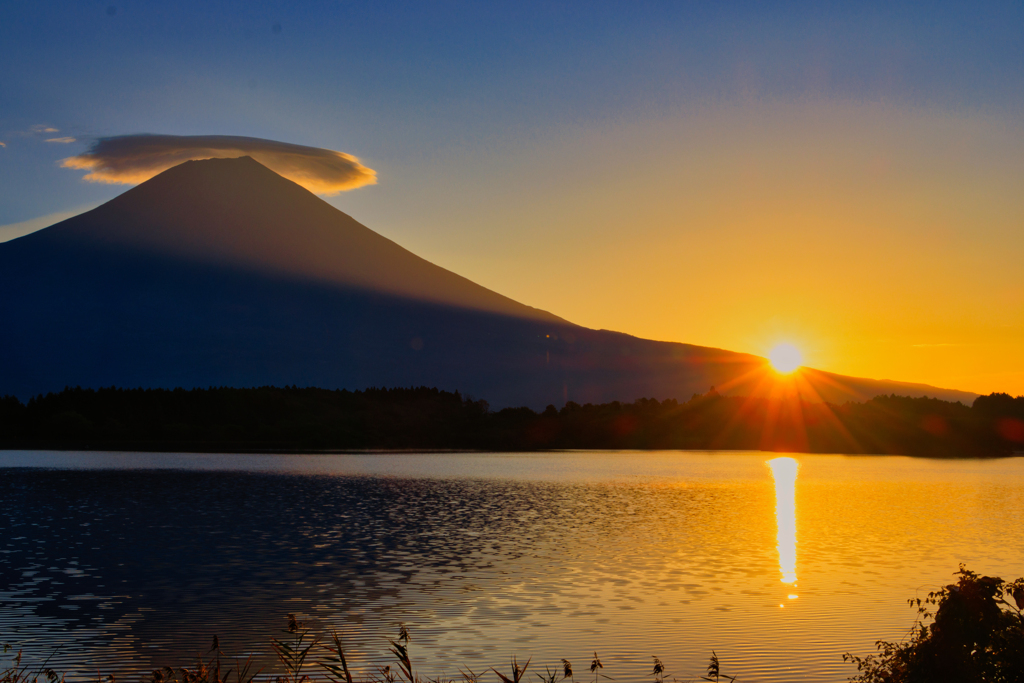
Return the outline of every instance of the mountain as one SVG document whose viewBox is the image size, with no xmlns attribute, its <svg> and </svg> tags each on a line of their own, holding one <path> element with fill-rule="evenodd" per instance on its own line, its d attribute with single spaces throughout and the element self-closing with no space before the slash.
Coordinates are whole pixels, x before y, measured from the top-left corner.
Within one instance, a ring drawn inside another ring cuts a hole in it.
<svg viewBox="0 0 1024 683">
<path fill-rule="evenodd" d="M 918 385 L 846 377 L 807 369 L 796 379 L 778 380 L 761 357 L 698 346 L 646 340 L 615 332 L 588 329 L 507 298 L 414 255 L 248 157 L 187 162 L 166 171 L 93 210 L 0 246 L 0 321 L 0 390 L 23 398 L 69 386 L 179 387 L 289 385 L 352 388 L 423 385 L 462 390 L 497 406 L 601 402 L 649 397 L 686 399 L 715 385 L 722 393 L 763 395 L 787 391 L 840 403 L 890 393 L 971 402 L 973 394 Z"/>
</svg>

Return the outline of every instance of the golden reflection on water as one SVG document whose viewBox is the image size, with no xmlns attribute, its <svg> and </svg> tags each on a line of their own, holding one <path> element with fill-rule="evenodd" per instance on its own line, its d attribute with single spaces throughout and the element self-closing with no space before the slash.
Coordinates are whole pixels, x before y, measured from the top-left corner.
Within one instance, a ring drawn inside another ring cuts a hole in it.
<svg viewBox="0 0 1024 683">
<path fill-rule="evenodd" d="M 795 585 L 797 580 L 796 569 L 796 528 L 795 485 L 799 464 L 795 459 L 788 457 L 779 457 L 766 462 L 772 471 L 775 487 L 776 500 L 777 544 L 782 583 Z M 796 598 L 792 594 L 789 599 Z"/>
</svg>

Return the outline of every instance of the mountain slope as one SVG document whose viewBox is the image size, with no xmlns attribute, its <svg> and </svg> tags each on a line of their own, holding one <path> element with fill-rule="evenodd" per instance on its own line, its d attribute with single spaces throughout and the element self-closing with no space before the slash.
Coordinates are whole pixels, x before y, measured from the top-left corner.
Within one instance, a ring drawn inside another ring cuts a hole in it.
<svg viewBox="0 0 1024 683">
<path fill-rule="evenodd" d="M 96 209 L 33 234 L 0 245 L 0 319 L 7 323 L 0 340 L 0 392 L 26 397 L 68 385 L 154 387 L 313 385 L 327 388 L 426 385 L 461 390 L 501 406 L 599 402 L 647 397 L 685 399 L 714 385 L 729 393 L 763 394 L 785 390 L 830 401 L 861 400 L 883 392 L 971 401 L 973 394 L 804 371 L 796 384 L 779 383 L 762 358 L 704 347 L 644 340 L 619 333 L 587 329 L 514 301 L 419 258 L 247 157 L 188 162 L 161 174 Z"/>
<path fill-rule="evenodd" d="M 520 304 L 427 261 L 374 232 L 295 183 L 280 176 L 249 157 L 184 162 L 93 210 L 26 238 L 60 244 L 105 245 L 301 279 L 347 286 L 491 312 L 550 321 L 560 320 L 549 313 Z"/>
</svg>

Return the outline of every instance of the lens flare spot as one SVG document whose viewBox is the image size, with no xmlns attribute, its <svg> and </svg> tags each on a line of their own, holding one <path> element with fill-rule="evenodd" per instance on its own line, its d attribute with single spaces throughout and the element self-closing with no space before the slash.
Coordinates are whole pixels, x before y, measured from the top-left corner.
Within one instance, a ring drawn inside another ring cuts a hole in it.
<svg viewBox="0 0 1024 683">
<path fill-rule="evenodd" d="M 769 353 L 769 359 L 772 366 L 777 372 L 786 374 L 792 372 L 801 366 L 803 361 L 801 352 L 793 345 L 788 343 L 782 343 L 775 346 Z"/>
</svg>

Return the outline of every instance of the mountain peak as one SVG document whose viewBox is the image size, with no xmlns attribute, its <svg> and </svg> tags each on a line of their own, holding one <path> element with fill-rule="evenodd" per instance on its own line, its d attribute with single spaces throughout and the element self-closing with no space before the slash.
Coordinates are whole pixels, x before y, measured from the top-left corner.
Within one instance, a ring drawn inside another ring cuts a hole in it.
<svg viewBox="0 0 1024 683">
<path fill-rule="evenodd" d="M 250 156 L 244 155 L 236 157 L 219 157 L 206 159 L 186 161 L 162 172 L 150 180 L 154 180 L 159 177 L 166 176 L 172 178 L 187 174 L 203 174 L 208 177 L 222 176 L 223 174 L 251 172 L 268 172 L 285 179 Z"/>
<path fill-rule="evenodd" d="M 35 234 L 46 240 L 66 239 L 115 245 L 206 263 L 214 263 L 302 280 L 357 288 L 453 306 L 515 316 L 565 322 L 553 315 L 517 302 L 425 260 L 367 228 L 307 190 L 267 168 L 249 156 L 188 161 L 163 172 L 96 209 Z"/>
</svg>

